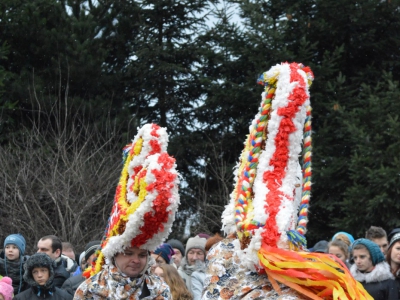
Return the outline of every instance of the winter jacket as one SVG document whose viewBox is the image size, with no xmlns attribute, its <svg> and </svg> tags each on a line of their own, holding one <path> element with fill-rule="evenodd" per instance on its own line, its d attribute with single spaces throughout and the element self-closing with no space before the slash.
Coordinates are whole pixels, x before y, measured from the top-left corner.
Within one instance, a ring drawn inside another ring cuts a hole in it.
<svg viewBox="0 0 400 300">
<path fill-rule="evenodd" d="M 17 300 L 24 300 L 41 299 L 62 300 L 72 300 L 73 296 L 69 294 L 65 291 L 61 289 L 54 287 L 45 291 L 38 296 L 38 288 L 36 287 L 32 287 L 27 290 L 19 294 L 12 299 Z"/>
<path fill-rule="evenodd" d="M 67 292 L 71 295 L 74 296 L 76 290 L 80 285 L 80 284 L 86 280 L 85 276 L 84 278 L 80 273 L 80 275 L 69 277 L 64 283 L 61 288 Z"/>
<path fill-rule="evenodd" d="M 198 271 L 194 271 L 191 276 L 191 291 L 194 297 L 193 299 L 195 300 L 199 300 L 201 299 L 204 285 L 204 283 L 206 276 L 206 275 L 203 269 Z"/>
<path fill-rule="evenodd" d="M 66 280 L 70 277 L 70 273 L 66 270 L 65 266 L 66 262 L 65 263 L 61 256 L 54 261 L 55 266 L 54 269 L 54 274 L 55 272 L 53 283 L 55 287 L 61 288 L 61 287 Z"/>
<path fill-rule="evenodd" d="M 400 272 L 397 272 L 396 276 L 395 277 L 396 284 L 398 289 L 399 298 L 400 300 Z"/>
<path fill-rule="evenodd" d="M 184 257 L 181 262 L 181 264 L 178 270 L 179 275 L 182 277 L 185 282 L 186 286 L 189 291 L 193 293 L 192 290 L 192 279 L 191 277 L 193 272 L 201 270 L 204 270 L 204 263 L 200 262 L 194 265 L 188 265 L 186 259 L 186 257 Z"/>
<path fill-rule="evenodd" d="M 47 254 L 41 253 L 36 253 L 29 258 L 25 264 L 25 268 L 24 279 L 26 283 L 30 285 L 30 288 L 14 297 L 13 299 L 20 300 L 42 299 L 63 300 L 70 300 L 74 298 L 66 292 L 54 286 L 54 275 L 55 277 L 54 266 L 55 264 L 52 260 Z M 42 267 L 49 269 L 49 278 L 44 285 L 39 285 L 34 279 L 32 275 L 33 268 Z"/>
<path fill-rule="evenodd" d="M 387 262 L 383 261 L 383 262 L 377 264 L 371 272 L 367 273 L 363 273 L 358 270 L 355 264 L 351 266 L 350 271 L 354 278 L 361 283 L 367 292 L 376 300 L 398 300 L 399 298 L 397 285 L 394 279 L 394 277 L 390 271 L 390 267 Z"/>
<path fill-rule="evenodd" d="M 24 265 L 29 256 L 22 256 L 22 264 L 20 259 L 11 261 L 6 258 L 3 250 L 0 255 L 0 275 L 10 277 L 12 280 L 12 284 L 14 291 L 14 295 L 17 295 L 19 291 L 20 293 L 30 287 L 23 279 L 24 269 Z"/>
</svg>

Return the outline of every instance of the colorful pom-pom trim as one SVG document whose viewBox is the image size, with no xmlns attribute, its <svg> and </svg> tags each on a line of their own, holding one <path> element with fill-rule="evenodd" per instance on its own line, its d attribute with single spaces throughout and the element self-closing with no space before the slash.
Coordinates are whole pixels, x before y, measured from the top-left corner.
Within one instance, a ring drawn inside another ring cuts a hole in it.
<svg viewBox="0 0 400 300">
<path fill-rule="evenodd" d="M 101 249 L 93 266 L 84 272 L 84 276 L 89 277 L 99 272 L 104 264 L 106 258 L 110 259 L 116 254 L 123 251 L 127 247 L 138 247 L 152 251 L 158 247 L 169 234 L 179 203 L 178 185 L 179 183 L 175 160 L 165 152 L 167 148 L 168 136 L 165 129 L 155 124 L 147 124 L 141 128 L 132 143 L 123 149 L 124 165 L 116 191 L 114 203 L 102 243 Z"/>
<path fill-rule="evenodd" d="M 311 108 L 309 102 L 309 87 L 313 78 L 311 70 L 301 64 L 293 63 L 284 63 L 275 66 L 261 76 L 258 82 L 266 86 L 266 90 L 262 95 L 261 107 L 250 128 L 250 133 L 245 143 L 245 148 L 242 152 L 235 179 L 235 186 L 231 199 L 222 216 L 224 229 L 228 233 L 236 231 L 241 243 L 242 249 L 249 248 L 257 252 L 260 247 L 262 241 L 272 246 L 284 248 L 288 246 L 294 249 L 304 249 L 306 245 L 305 235 L 307 220 L 307 212 L 310 193 L 311 169 Z M 303 171 L 299 166 L 298 155 L 301 151 L 301 146 L 304 131 Z M 300 205 L 300 218 L 296 217 Z M 259 260 L 253 255 L 255 264 Z"/>
</svg>

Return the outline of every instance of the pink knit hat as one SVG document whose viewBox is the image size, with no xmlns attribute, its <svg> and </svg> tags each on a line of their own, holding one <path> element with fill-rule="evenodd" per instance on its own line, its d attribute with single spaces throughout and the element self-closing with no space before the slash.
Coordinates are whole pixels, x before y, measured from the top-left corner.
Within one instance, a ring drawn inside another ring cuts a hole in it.
<svg viewBox="0 0 400 300">
<path fill-rule="evenodd" d="M 3 295 L 4 299 L 6 300 L 10 300 L 13 298 L 13 294 L 12 279 L 9 277 L 2 277 L 4 278 L 0 279 L 0 294 Z"/>
</svg>

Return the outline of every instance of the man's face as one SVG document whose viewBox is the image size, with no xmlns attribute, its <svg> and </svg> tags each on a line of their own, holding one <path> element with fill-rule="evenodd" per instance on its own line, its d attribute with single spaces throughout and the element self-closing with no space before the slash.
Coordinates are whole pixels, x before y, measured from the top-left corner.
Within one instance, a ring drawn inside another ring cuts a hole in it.
<svg viewBox="0 0 400 300">
<path fill-rule="evenodd" d="M 118 253 L 115 257 L 115 263 L 119 270 L 123 273 L 129 277 L 137 277 L 143 271 L 146 266 L 148 258 L 148 250 L 139 249 L 138 247 L 130 247 L 125 249 L 124 253 Z"/>
<path fill-rule="evenodd" d="M 188 265 L 194 265 L 196 261 L 197 260 L 204 261 L 205 257 L 205 256 L 204 252 L 201 249 L 197 248 L 193 248 L 189 250 L 187 254 L 187 259 Z"/>
<path fill-rule="evenodd" d="M 48 281 L 50 275 L 49 270 L 48 268 L 42 267 L 37 267 L 32 270 L 32 276 L 36 283 L 42 286 Z"/>
<path fill-rule="evenodd" d="M 179 249 L 175 248 L 173 248 L 173 249 L 175 253 L 172 257 L 174 260 L 175 265 L 178 267 L 180 266 L 182 258 L 183 258 L 183 256 Z"/>
<path fill-rule="evenodd" d="M 40 253 L 44 253 L 54 260 L 58 258 L 60 255 L 62 250 L 58 249 L 54 252 L 52 250 L 52 241 L 51 239 L 47 239 L 45 240 L 39 240 L 38 244 L 37 245 L 38 251 L 36 252 Z"/>
<path fill-rule="evenodd" d="M 366 249 L 354 249 L 353 252 L 353 256 L 354 262 L 358 270 L 362 272 L 370 272 L 374 268 L 369 251 Z"/>
<path fill-rule="evenodd" d="M 371 241 L 377 244 L 380 248 L 383 254 L 386 255 L 386 253 L 388 249 L 388 242 L 387 237 L 383 237 L 381 238 L 371 239 Z"/>
</svg>

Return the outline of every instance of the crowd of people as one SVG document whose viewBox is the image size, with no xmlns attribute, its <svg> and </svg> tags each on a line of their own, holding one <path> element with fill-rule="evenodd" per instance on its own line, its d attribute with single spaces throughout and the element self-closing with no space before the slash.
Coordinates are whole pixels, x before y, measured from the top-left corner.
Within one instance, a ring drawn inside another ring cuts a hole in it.
<svg viewBox="0 0 400 300">
<path fill-rule="evenodd" d="M 360 282 L 370 295 L 376 300 L 393 299 L 400 299 L 400 228 L 393 229 L 388 235 L 382 227 L 372 226 L 366 231 L 365 238 L 354 239 L 352 235 L 346 232 L 339 232 L 333 236 L 330 242 L 323 240 L 316 243 L 310 250 L 314 252 L 328 253 L 332 255 L 350 270 L 351 275 Z"/>
<path fill-rule="evenodd" d="M 91 288 L 95 284 L 97 294 L 103 295 L 105 299 L 126 299 L 121 295 L 111 298 L 109 288 L 111 280 L 101 286 L 102 279 L 119 272 L 127 276 L 132 287 L 133 278 L 137 279 L 136 284 L 137 299 L 155 299 L 162 294 L 162 299 L 197 299 L 201 298 L 206 253 L 211 241 L 217 242 L 219 240 L 214 237 L 208 240 L 209 235 L 203 234 L 187 239 L 186 248 L 180 240 L 172 239 L 162 244 L 150 254 L 147 250 L 132 248 L 126 248 L 124 252 L 117 254 L 109 264 L 110 268 L 103 272 L 97 274 L 88 280 L 83 276 L 83 272 L 86 268 L 91 266 L 96 256 L 96 251 L 100 249 L 101 241 L 92 241 L 87 244 L 84 251 L 78 255 L 74 251 L 73 246 L 67 242 L 63 242 L 57 237 L 53 235 L 44 236 L 36 243 L 37 253 L 30 255 L 25 254 L 26 242 L 22 234 L 11 234 L 4 240 L 3 249 L 0 256 L 0 274 L 2 278 L 0 282 L 0 299 L 39 299 L 43 298 L 60 299 L 92 299 Z M 149 275 L 145 285 L 140 284 L 143 274 Z M 117 279 L 114 284 L 120 285 Z"/>
<path fill-rule="evenodd" d="M 96 251 L 100 249 L 101 241 L 96 240 L 88 243 L 83 252 L 77 255 L 70 243 L 62 242 L 58 237 L 51 235 L 42 237 L 37 243 L 37 253 L 29 256 L 25 253 L 26 243 L 22 234 L 11 234 L 5 239 L 0 257 L 0 299 L 83 299 L 202 299 L 206 275 L 207 253 L 211 247 L 224 239 L 218 232 L 213 235 L 199 234 L 188 239 L 185 246 L 181 241 L 174 239 L 169 240 L 150 253 L 147 249 L 135 247 L 126 247 L 123 251 L 106 260 L 106 264 L 100 272 L 89 278 L 83 277 L 83 271 L 92 265 L 96 257 Z M 365 238 L 354 239 L 352 235 L 346 232 L 337 232 L 330 241 L 322 240 L 315 244 L 309 251 L 329 254 L 342 264 L 343 268 L 348 268 L 352 276 L 359 281 L 373 298 L 378 300 L 383 299 L 396 300 L 400 298 L 400 228 L 392 230 L 388 236 L 382 227 L 371 226 L 366 232 Z"/>
</svg>

